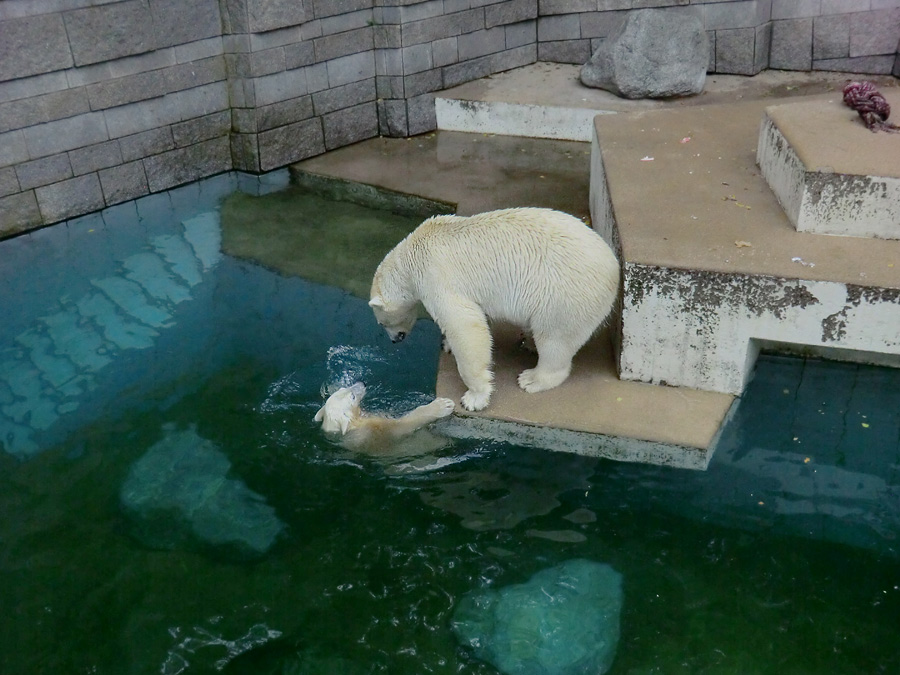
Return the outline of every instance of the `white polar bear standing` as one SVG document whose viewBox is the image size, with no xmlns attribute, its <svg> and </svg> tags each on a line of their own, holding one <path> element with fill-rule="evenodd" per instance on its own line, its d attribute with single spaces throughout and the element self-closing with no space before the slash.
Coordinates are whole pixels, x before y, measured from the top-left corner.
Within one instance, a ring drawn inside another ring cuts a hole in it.
<svg viewBox="0 0 900 675">
<path fill-rule="evenodd" d="M 384 257 L 374 276 L 369 303 L 377 320 L 395 343 L 411 331 L 417 318 L 417 306 L 420 301 L 443 332 L 467 390 L 460 401 L 467 410 L 476 411 L 487 407 L 493 388 L 489 319 L 510 322 L 523 328 L 533 336 L 538 355 L 538 365 L 519 374 L 518 383 L 528 393 L 555 388 L 569 376 L 573 356 L 583 346 L 608 315 L 617 296 L 620 276 L 619 264 L 612 250 L 596 232 L 571 215 L 544 208 L 514 208 L 483 213 L 469 217 L 437 216 L 427 219 Z"/>
</svg>

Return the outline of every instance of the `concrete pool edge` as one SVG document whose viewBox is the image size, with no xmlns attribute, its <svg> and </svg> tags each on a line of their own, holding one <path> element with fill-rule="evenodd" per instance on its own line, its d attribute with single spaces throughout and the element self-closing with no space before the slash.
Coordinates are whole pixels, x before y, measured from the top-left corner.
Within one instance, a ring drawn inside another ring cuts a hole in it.
<svg viewBox="0 0 900 675">
<path fill-rule="evenodd" d="M 399 215 L 426 217 L 441 214 L 455 214 L 457 206 L 455 202 L 436 199 L 383 187 L 375 184 L 363 183 L 338 176 L 302 169 L 295 165 L 290 167 L 291 184 L 335 201 L 346 201 L 370 208 L 390 211 Z"/>
</svg>

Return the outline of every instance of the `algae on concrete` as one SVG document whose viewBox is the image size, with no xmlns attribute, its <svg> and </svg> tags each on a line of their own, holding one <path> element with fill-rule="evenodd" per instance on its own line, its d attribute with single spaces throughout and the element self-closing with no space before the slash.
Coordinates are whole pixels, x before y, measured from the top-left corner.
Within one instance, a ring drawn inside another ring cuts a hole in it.
<svg viewBox="0 0 900 675">
<path fill-rule="evenodd" d="M 283 274 L 341 288 L 368 301 L 372 277 L 379 263 L 388 252 L 426 217 L 440 213 L 453 213 L 452 205 L 344 181 L 305 176 L 301 185 L 258 197 L 236 192 L 224 201 L 221 214 L 224 253 L 235 257 L 251 260 Z"/>
</svg>

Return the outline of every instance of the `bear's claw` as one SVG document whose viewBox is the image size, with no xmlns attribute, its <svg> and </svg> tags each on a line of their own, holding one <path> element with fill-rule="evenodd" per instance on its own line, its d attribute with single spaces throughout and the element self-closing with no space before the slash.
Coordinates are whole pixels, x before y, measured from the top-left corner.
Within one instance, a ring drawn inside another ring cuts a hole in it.
<svg viewBox="0 0 900 675">
<path fill-rule="evenodd" d="M 473 411 L 478 411 L 483 409 L 488 405 L 490 398 L 490 392 L 477 393 L 469 390 L 461 397 L 461 404 L 466 410 Z"/>
</svg>

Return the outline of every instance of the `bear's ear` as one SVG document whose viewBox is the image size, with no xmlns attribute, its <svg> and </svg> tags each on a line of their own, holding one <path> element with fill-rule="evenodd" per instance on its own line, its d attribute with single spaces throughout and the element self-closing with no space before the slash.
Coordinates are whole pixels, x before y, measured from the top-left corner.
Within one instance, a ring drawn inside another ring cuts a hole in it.
<svg viewBox="0 0 900 675">
<path fill-rule="evenodd" d="M 342 435 L 346 435 L 350 426 L 351 422 L 351 417 L 348 415 L 342 415 L 340 419 L 340 426 Z"/>
<path fill-rule="evenodd" d="M 323 405 L 323 407 L 319 409 L 319 410 L 314 417 L 314 421 L 316 422 L 320 422 L 323 420 L 325 412 L 325 408 Z"/>
<path fill-rule="evenodd" d="M 376 295 L 370 299 L 369 304 L 370 307 L 374 307 L 383 308 L 384 306 L 384 301 L 380 295 Z"/>
</svg>

